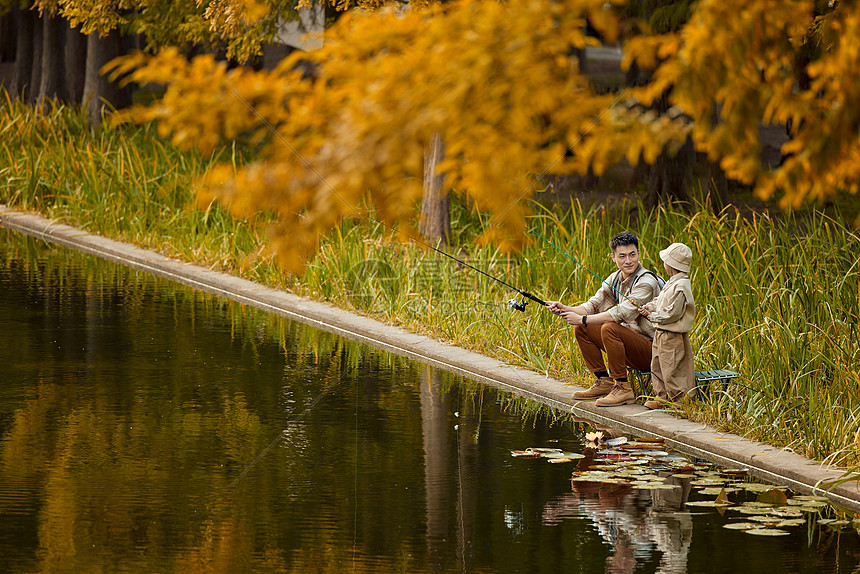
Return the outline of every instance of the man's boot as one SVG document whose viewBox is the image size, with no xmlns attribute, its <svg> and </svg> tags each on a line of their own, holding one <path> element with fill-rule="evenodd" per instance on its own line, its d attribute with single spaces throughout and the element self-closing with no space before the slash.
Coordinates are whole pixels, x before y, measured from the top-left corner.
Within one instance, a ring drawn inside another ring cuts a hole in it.
<svg viewBox="0 0 860 574">
<path fill-rule="evenodd" d="M 577 400 L 589 400 L 607 396 L 612 390 L 614 383 L 612 379 L 608 377 L 599 377 L 590 388 L 584 391 L 578 391 L 573 393 L 573 398 Z"/>
<path fill-rule="evenodd" d="M 636 397 L 634 393 L 630 382 L 616 382 L 608 395 L 597 400 L 595 404 L 602 407 L 612 407 L 635 403 Z"/>
</svg>

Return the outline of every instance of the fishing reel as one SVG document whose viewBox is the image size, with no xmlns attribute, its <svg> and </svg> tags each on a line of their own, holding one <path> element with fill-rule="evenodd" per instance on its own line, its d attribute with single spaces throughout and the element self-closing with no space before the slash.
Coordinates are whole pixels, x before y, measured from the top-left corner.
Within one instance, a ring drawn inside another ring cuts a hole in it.
<svg viewBox="0 0 860 574">
<path fill-rule="evenodd" d="M 508 303 L 509 307 L 522 312 L 525 312 L 528 301 L 527 299 L 523 298 L 522 302 L 517 301 L 514 297 L 514 299 L 510 299 Z"/>
</svg>

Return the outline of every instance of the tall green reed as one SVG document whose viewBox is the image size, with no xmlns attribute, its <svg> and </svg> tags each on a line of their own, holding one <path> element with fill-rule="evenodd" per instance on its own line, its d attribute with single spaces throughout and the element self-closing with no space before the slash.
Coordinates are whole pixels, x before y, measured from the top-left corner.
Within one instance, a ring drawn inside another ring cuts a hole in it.
<svg viewBox="0 0 860 574">
<path fill-rule="evenodd" d="M 709 401 L 686 409 L 686 416 L 814 457 L 847 466 L 859 463 L 854 437 L 860 424 L 860 354 L 856 340 L 860 323 L 860 270 L 857 234 L 837 219 L 815 212 L 776 218 L 763 214 L 742 215 L 733 207 L 716 214 L 704 208 L 693 214 L 663 207 L 644 217 L 574 206 L 566 211 L 536 203 L 527 225 L 561 248 L 567 255 L 527 231 L 524 250 L 513 257 L 471 242 L 488 221 L 476 207 L 459 197 L 453 204 L 453 253 L 479 268 L 545 300 L 584 301 L 600 287 L 600 280 L 569 258 L 569 254 L 601 278 L 614 270 L 607 245 L 611 235 L 628 228 L 640 235 L 643 265 L 662 272 L 658 251 L 676 240 L 689 244 L 694 254 L 691 276 L 698 317 L 691 336 L 697 370 L 730 367 L 742 376 L 725 389 L 714 389 Z M 227 148 L 214 158 L 177 151 L 157 137 L 153 126 L 90 129 L 80 112 L 60 107 L 40 112 L 7 100 L 0 108 L 0 201 L 21 209 L 32 209 L 100 233 L 322 300 L 576 383 L 588 381 L 570 326 L 533 302 L 523 314 L 506 306 L 514 291 L 419 244 L 398 243 L 394 231 L 376 223 L 348 221 L 322 239 L 319 251 L 301 277 L 286 277 L 259 251 L 265 237 L 258 227 L 234 219 L 216 205 L 192 209 L 194 180 L 213 162 L 242 151 Z"/>
<path fill-rule="evenodd" d="M 170 255 L 193 260 L 231 270 L 241 269 L 263 240 L 257 228 L 232 218 L 216 205 L 201 209 L 192 208 L 195 180 L 213 163 L 234 150 L 226 149 L 220 154 L 207 159 L 197 152 L 180 152 L 157 136 L 155 125 L 90 128 L 83 112 L 57 104 L 45 109 L 30 107 L 7 98 L 0 102 L 0 167 L 0 201 L 14 207 L 41 211 L 49 217 L 69 222 L 95 232 L 128 240 Z M 268 262 L 262 259 L 257 262 L 261 273 L 271 273 Z"/>
</svg>

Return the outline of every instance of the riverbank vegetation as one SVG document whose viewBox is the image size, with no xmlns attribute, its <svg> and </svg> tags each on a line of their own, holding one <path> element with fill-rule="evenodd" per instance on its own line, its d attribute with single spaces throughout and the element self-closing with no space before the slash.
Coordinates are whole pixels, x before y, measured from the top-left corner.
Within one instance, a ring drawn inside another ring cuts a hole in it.
<svg viewBox="0 0 860 574">
<path fill-rule="evenodd" d="M 628 227 L 641 235 L 644 265 L 659 271 L 658 251 L 673 241 L 685 241 L 694 251 L 692 282 L 699 312 L 692 339 L 697 369 L 732 368 L 742 376 L 724 389 L 712 388 L 710 401 L 684 407 L 684 417 L 846 467 L 859 464 L 855 437 L 860 426 L 860 349 L 856 343 L 860 321 L 860 237 L 837 216 L 813 210 L 789 216 L 744 215 L 732 206 L 716 214 L 703 207 L 692 212 L 667 206 L 640 217 L 628 210 L 599 211 L 575 205 L 566 211 L 540 203 L 540 193 L 526 225 L 565 252 L 530 233 L 521 254 L 509 257 L 489 247 L 476 247 L 472 240 L 486 231 L 487 216 L 473 200 L 453 197 L 451 253 L 476 267 L 542 299 L 581 301 L 595 291 L 600 283 L 576 261 L 603 277 L 612 270 L 607 245 L 609 236 Z M 569 326 L 532 302 L 522 314 L 506 304 L 516 292 L 417 243 L 401 243 L 397 232 L 372 219 L 345 221 L 328 233 L 301 276 L 285 276 L 263 250 L 266 223 L 235 220 L 214 204 L 195 204 L 194 193 L 198 178 L 212 162 L 242 164 L 249 152 L 229 145 L 210 158 L 193 151 L 179 152 L 159 137 L 153 125 L 89 128 L 82 113 L 67 108 L 35 109 L 6 100 L 0 106 L 0 202 L 18 209 L 33 210 L 84 229 L 340 306 L 575 383 L 588 381 Z"/>
</svg>

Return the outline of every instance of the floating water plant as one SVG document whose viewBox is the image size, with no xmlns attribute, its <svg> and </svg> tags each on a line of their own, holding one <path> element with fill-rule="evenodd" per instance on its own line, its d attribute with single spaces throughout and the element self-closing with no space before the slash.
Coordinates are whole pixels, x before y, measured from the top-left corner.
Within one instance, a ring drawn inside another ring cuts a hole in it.
<svg viewBox="0 0 860 574">
<path fill-rule="evenodd" d="M 660 439 L 642 440 L 617 437 L 606 440 L 592 435 L 593 441 L 588 441 L 583 454 L 566 452 L 558 448 L 530 448 L 511 452 L 512 456 L 519 458 L 542 458 L 554 463 L 579 461 L 571 476 L 571 485 L 576 491 L 578 483 L 622 485 L 632 490 L 672 490 L 684 487 L 683 506 L 689 510 L 713 508 L 721 515 L 730 514 L 724 528 L 761 536 L 784 536 L 790 534 L 789 529 L 813 523 L 818 526 L 838 530 L 852 525 L 860 531 L 860 518 L 850 521 L 839 515 L 822 517 L 821 513 L 831 508 L 827 498 L 819 496 L 794 494 L 785 488 L 753 481 L 747 469 L 720 469 L 709 463 L 703 463 L 669 450 L 659 450 L 655 447 L 665 443 Z M 695 492 L 697 496 L 714 498 L 687 500 L 689 490 Z M 733 519 L 733 512 L 742 520 Z M 756 500 L 742 500 L 753 496 Z"/>
</svg>

